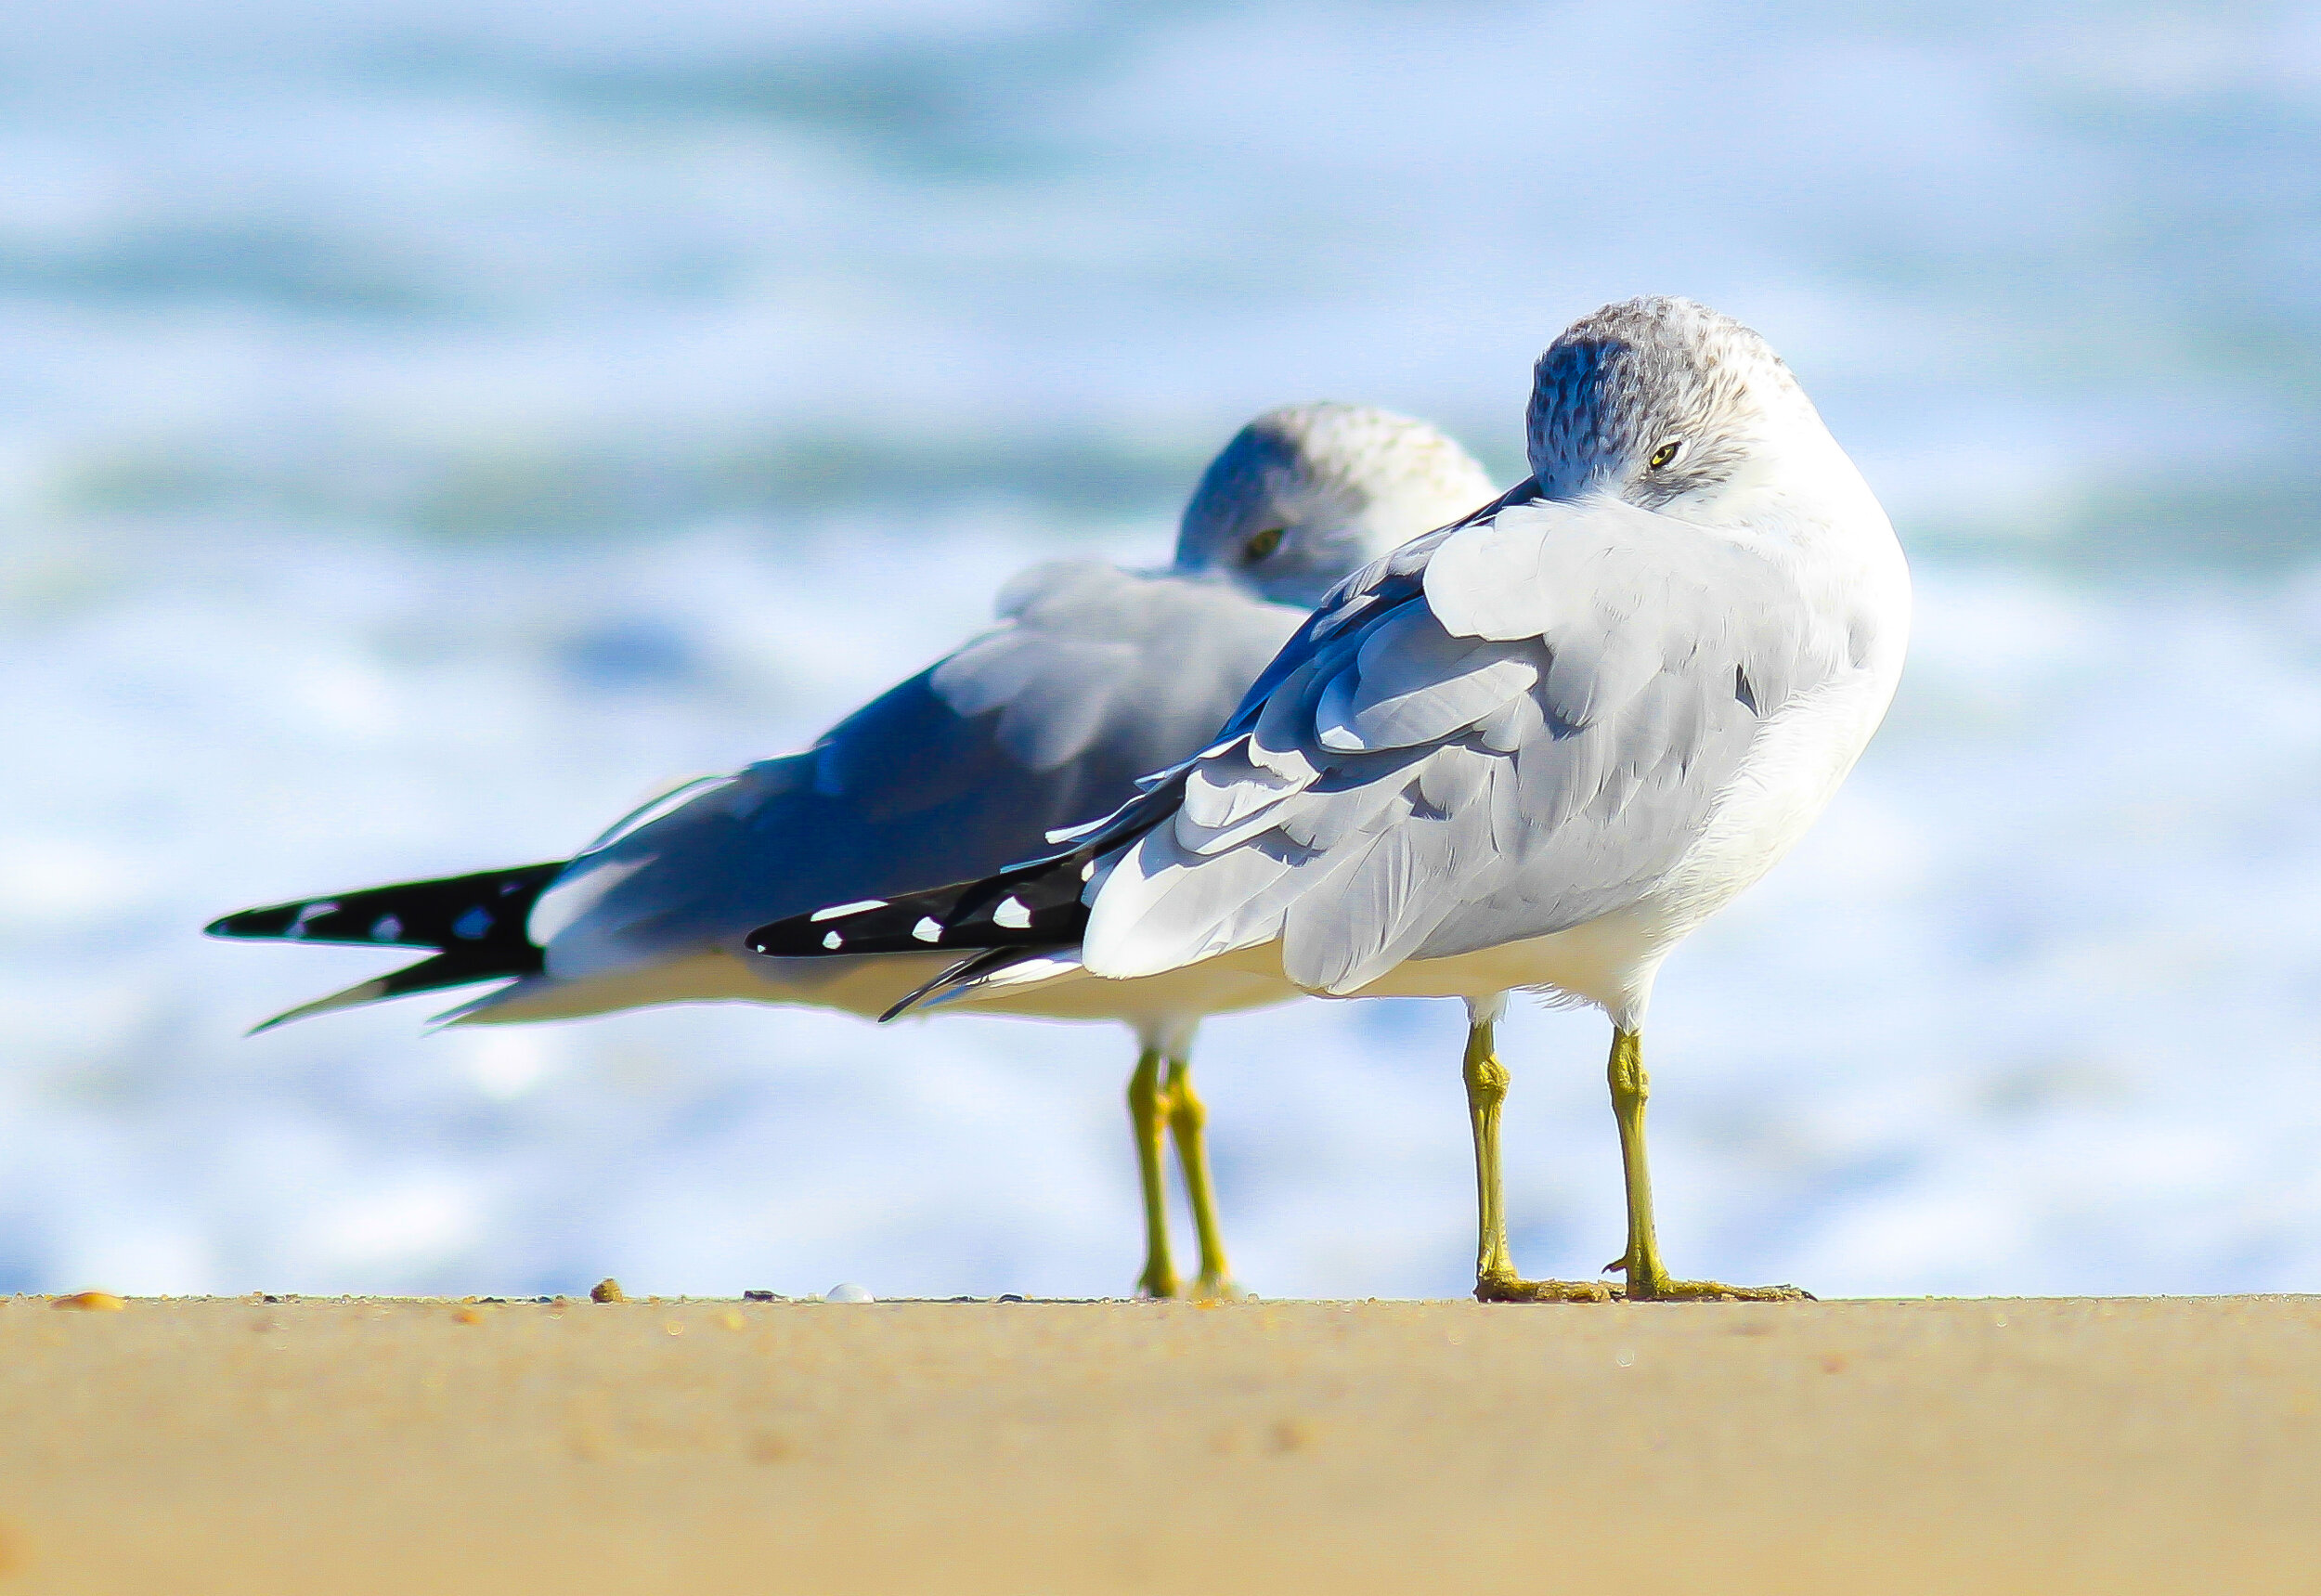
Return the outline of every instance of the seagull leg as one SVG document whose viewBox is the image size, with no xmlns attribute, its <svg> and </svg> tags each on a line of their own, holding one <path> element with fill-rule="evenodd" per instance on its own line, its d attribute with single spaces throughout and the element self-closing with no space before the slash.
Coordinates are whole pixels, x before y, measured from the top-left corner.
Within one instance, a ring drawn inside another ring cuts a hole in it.
<svg viewBox="0 0 2321 1596">
<path fill-rule="evenodd" d="M 1644 1134 L 1645 1106 L 1649 1096 L 1649 1079 L 1641 1061 L 1640 1033 L 1616 1028 L 1607 1071 L 1622 1150 L 1627 1213 L 1627 1249 L 1606 1269 L 1626 1272 L 1626 1297 L 1631 1301 L 1810 1301 L 1810 1294 L 1792 1286 L 1736 1287 L 1715 1282 L 1671 1279 L 1661 1259 L 1657 1244 Z"/>
<path fill-rule="evenodd" d="M 1218 1223 L 1205 1143 L 1206 1108 L 1193 1092 L 1186 1058 L 1171 1057 L 1164 1092 L 1169 1126 L 1173 1137 L 1199 1240 L 1201 1267 L 1191 1294 L 1203 1301 L 1236 1300 L 1245 1295 L 1230 1275 Z"/>
<path fill-rule="evenodd" d="M 1478 1199 L 1478 1250 L 1474 1295 L 1482 1302 L 1609 1302 L 1613 1290 L 1599 1281 L 1522 1280 L 1513 1268 L 1506 1233 L 1499 1148 L 1499 1116 L 1511 1080 L 1509 1072 L 1495 1056 L 1495 1025 L 1503 999 L 1485 1006 L 1470 1002 L 1470 1028 L 1462 1069 L 1474 1146 Z"/>
<path fill-rule="evenodd" d="M 1176 1297 L 1180 1283 L 1172 1265 L 1166 1212 L 1162 1146 L 1164 1104 L 1160 1075 L 1163 1055 L 1158 1046 L 1144 1046 L 1128 1088 L 1127 1098 L 1135 1139 L 1146 1224 L 1147 1253 L 1145 1268 L 1136 1284 L 1145 1296 L 1163 1300 Z"/>
</svg>

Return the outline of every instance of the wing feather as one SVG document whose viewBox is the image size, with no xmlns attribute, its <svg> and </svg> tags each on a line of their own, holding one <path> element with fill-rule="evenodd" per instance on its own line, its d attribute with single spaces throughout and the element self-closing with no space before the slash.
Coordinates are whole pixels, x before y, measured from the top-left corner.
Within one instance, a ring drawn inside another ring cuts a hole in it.
<svg viewBox="0 0 2321 1596">
<path fill-rule="evenodd" d="M 1435 957 L 1567 928 L 1636 901 L 1675 867 L 1741 762 L 1764 714 L 1849 667 L 1846 636 L 1799 592 L 1777 550 L 1614 501 L 1549 502 L 1511 496 L 1489 513 L 1417 540 L 1353 578 L 1306 624 L 1234 718 L 1239 735 L 1200 756 L 1184 775 L 1185 807 L 1122 853 L 1096 896 L 1083 954 L 1094 972 L 1144 974 L 1281 936 L 1285 970 L 1316 991 L 1353 993 L 1407 957 Z"/>
<path fill-rule="evenodd" d="M 1101 564 L 1060 563 L 1024 574 L 1003 594 L 1001 625 L 850 716 L 808 752 L 765 762 L 573 862 L 560 900 L 575 911 L 547 945 L 548 973 L 565 978 L 609 972 L 708 947 L 742 950 L 752 928 L 832 903 L 896 897 L 935 882 L 968 880 L 1050 851 L 1046 833 L 1100 817 L 1136 796 L 1136 778 L 1184 759 L 1203 746 L 1300 617 L 1213 580 L 1138 576 Z"/>
</svg>

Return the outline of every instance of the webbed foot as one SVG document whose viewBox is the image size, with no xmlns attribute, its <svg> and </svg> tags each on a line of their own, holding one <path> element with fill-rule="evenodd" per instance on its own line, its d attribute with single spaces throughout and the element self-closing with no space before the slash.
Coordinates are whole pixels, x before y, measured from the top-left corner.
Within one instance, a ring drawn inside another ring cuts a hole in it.
<svg viewBox="0 0 2321 1596">
<path fill-rule="evenodd" d="M 1180 1296 L 1180 1282 L 1173 1271 L 1165 1262 L 1155 1265 L 1149 1264 L 1136 1282 L 1136 1295 L 1151 1300 L 1167 1301 Z"/>
<path fill-rule="evenodd" d="M 1478 1301 L 1488 1303 L 1604 1303 L 1615 1300 L 1619 1289 L 1601 1281 L 1528 1280 L 1517 1277 L 1511 1270 L 1492 1270 L 1478 1276 L 1473 1294 Z"/>
<path fill-rule="evenodd" d="M 1795 1302 L 1818 1300 L 1809 1292 L 1791 1285 L 1756 1286 L 1736 1286 L 1716 1281 L 1663 1278 L 1656 1281 L 1630 1281 L 1622 1292 L 1626 1301 L 1712 1302 Z"/>
</svg>

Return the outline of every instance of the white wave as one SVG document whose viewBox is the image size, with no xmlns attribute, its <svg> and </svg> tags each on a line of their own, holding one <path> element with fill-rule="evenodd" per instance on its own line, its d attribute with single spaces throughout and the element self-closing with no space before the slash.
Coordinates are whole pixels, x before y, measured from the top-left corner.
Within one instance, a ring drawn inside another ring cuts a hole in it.
<svg viewBox="0 0 2321 1596">
<path fill-rule="evenodd" d="M 1918 652 L 1889 730 L 1800 853 L 1679 955 L 1654 1006 L 1654 1121 L 1664 1239 L 1679 1267 L 1836 1291 L 2183 1291 L 2310 1287 L 2321 1271 L 2321 591 L 2302 570 L 2311 518 L 2249 487 L 2309 433 L 2321 289 L 2302 271 L 2317 33 L 2310 6 L 2196 24 L 2100 7 L 2079 18 L 1674 6 L 1643 36 L 1612 12 L 1046 6 L 273 6 L 148 4 L 19 9 L 0 142 L 12 203 L 0 240 L 0 1288 L 560 1291 L 615 1273 L 636 1291 L 810 1290 L 848 1278 L 889 1295 L 1124 1291 L 1137 1264 L 1119 1036 L 968 1018 L 888 1031 L 803 1012 L 664 1011 L 523 1032 L 422 1034 L 424 1002 L 240 1036 L 250 1021 L 378 969 L 374 953 L 203 943 L 196 928 L 230 907 L 572 850 L 671 779 L 788 748 L 978 624 L 1006 572 L 1067 545 L 1155 559 L 1167 545 L 1163 481 L 1261 406 L 1326 394 L 1438 415 L 1512 460 L 1512 407 L 1541 339 L 1595 300 L 1646 290 L 1693 292 L 1757 322 L 1795 360 L 1912 532 L 1960 524 L 2081 551 L 2153 484 L 2194 493 L 2180 580 L 2079 585 L 2053 570 L 1922 558 Z M 1213 1021 L 1199 1053 L 1237 1269 L 1262 1291 L 1362 1294 L 1463 1290 L 1472 1199 L 1451 1007 L 1364 1003 Z M 1616 1252 L 1618 1184 L 1595 1023 L 1521 1009 L 1508 1022 L 1510 1193 L 1524 1266 L 1577 1274 Z M 2271 548 L 2263 592 L 2198 574 L 2212 539 Z M 904 476 L 922 513 L 861 486 Z"/>
</svg>

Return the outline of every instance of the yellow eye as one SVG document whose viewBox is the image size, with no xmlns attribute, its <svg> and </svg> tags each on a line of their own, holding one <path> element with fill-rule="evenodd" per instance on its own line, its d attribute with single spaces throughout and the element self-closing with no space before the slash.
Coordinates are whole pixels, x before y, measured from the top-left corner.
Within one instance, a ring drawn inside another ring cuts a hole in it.
<svg viewBox="0 0 2321 1596">
<path fill-rule="evenodd" d="M 1679 454 L 1682 447 L 1680 439 L 1665 443 L 1654 451 L 1648 461 L 1648 469 L 1656 471 L 1669 464 Z"/>
<path fill-rule="evenodd" d="M 1285 528 L 1277 526 L 1261 531 L 1250 538 L 1244 549 L 1245 563 L 1254 564 L 1272 555 L 1279 546 L 1285 535 Z"/>
</svg>

